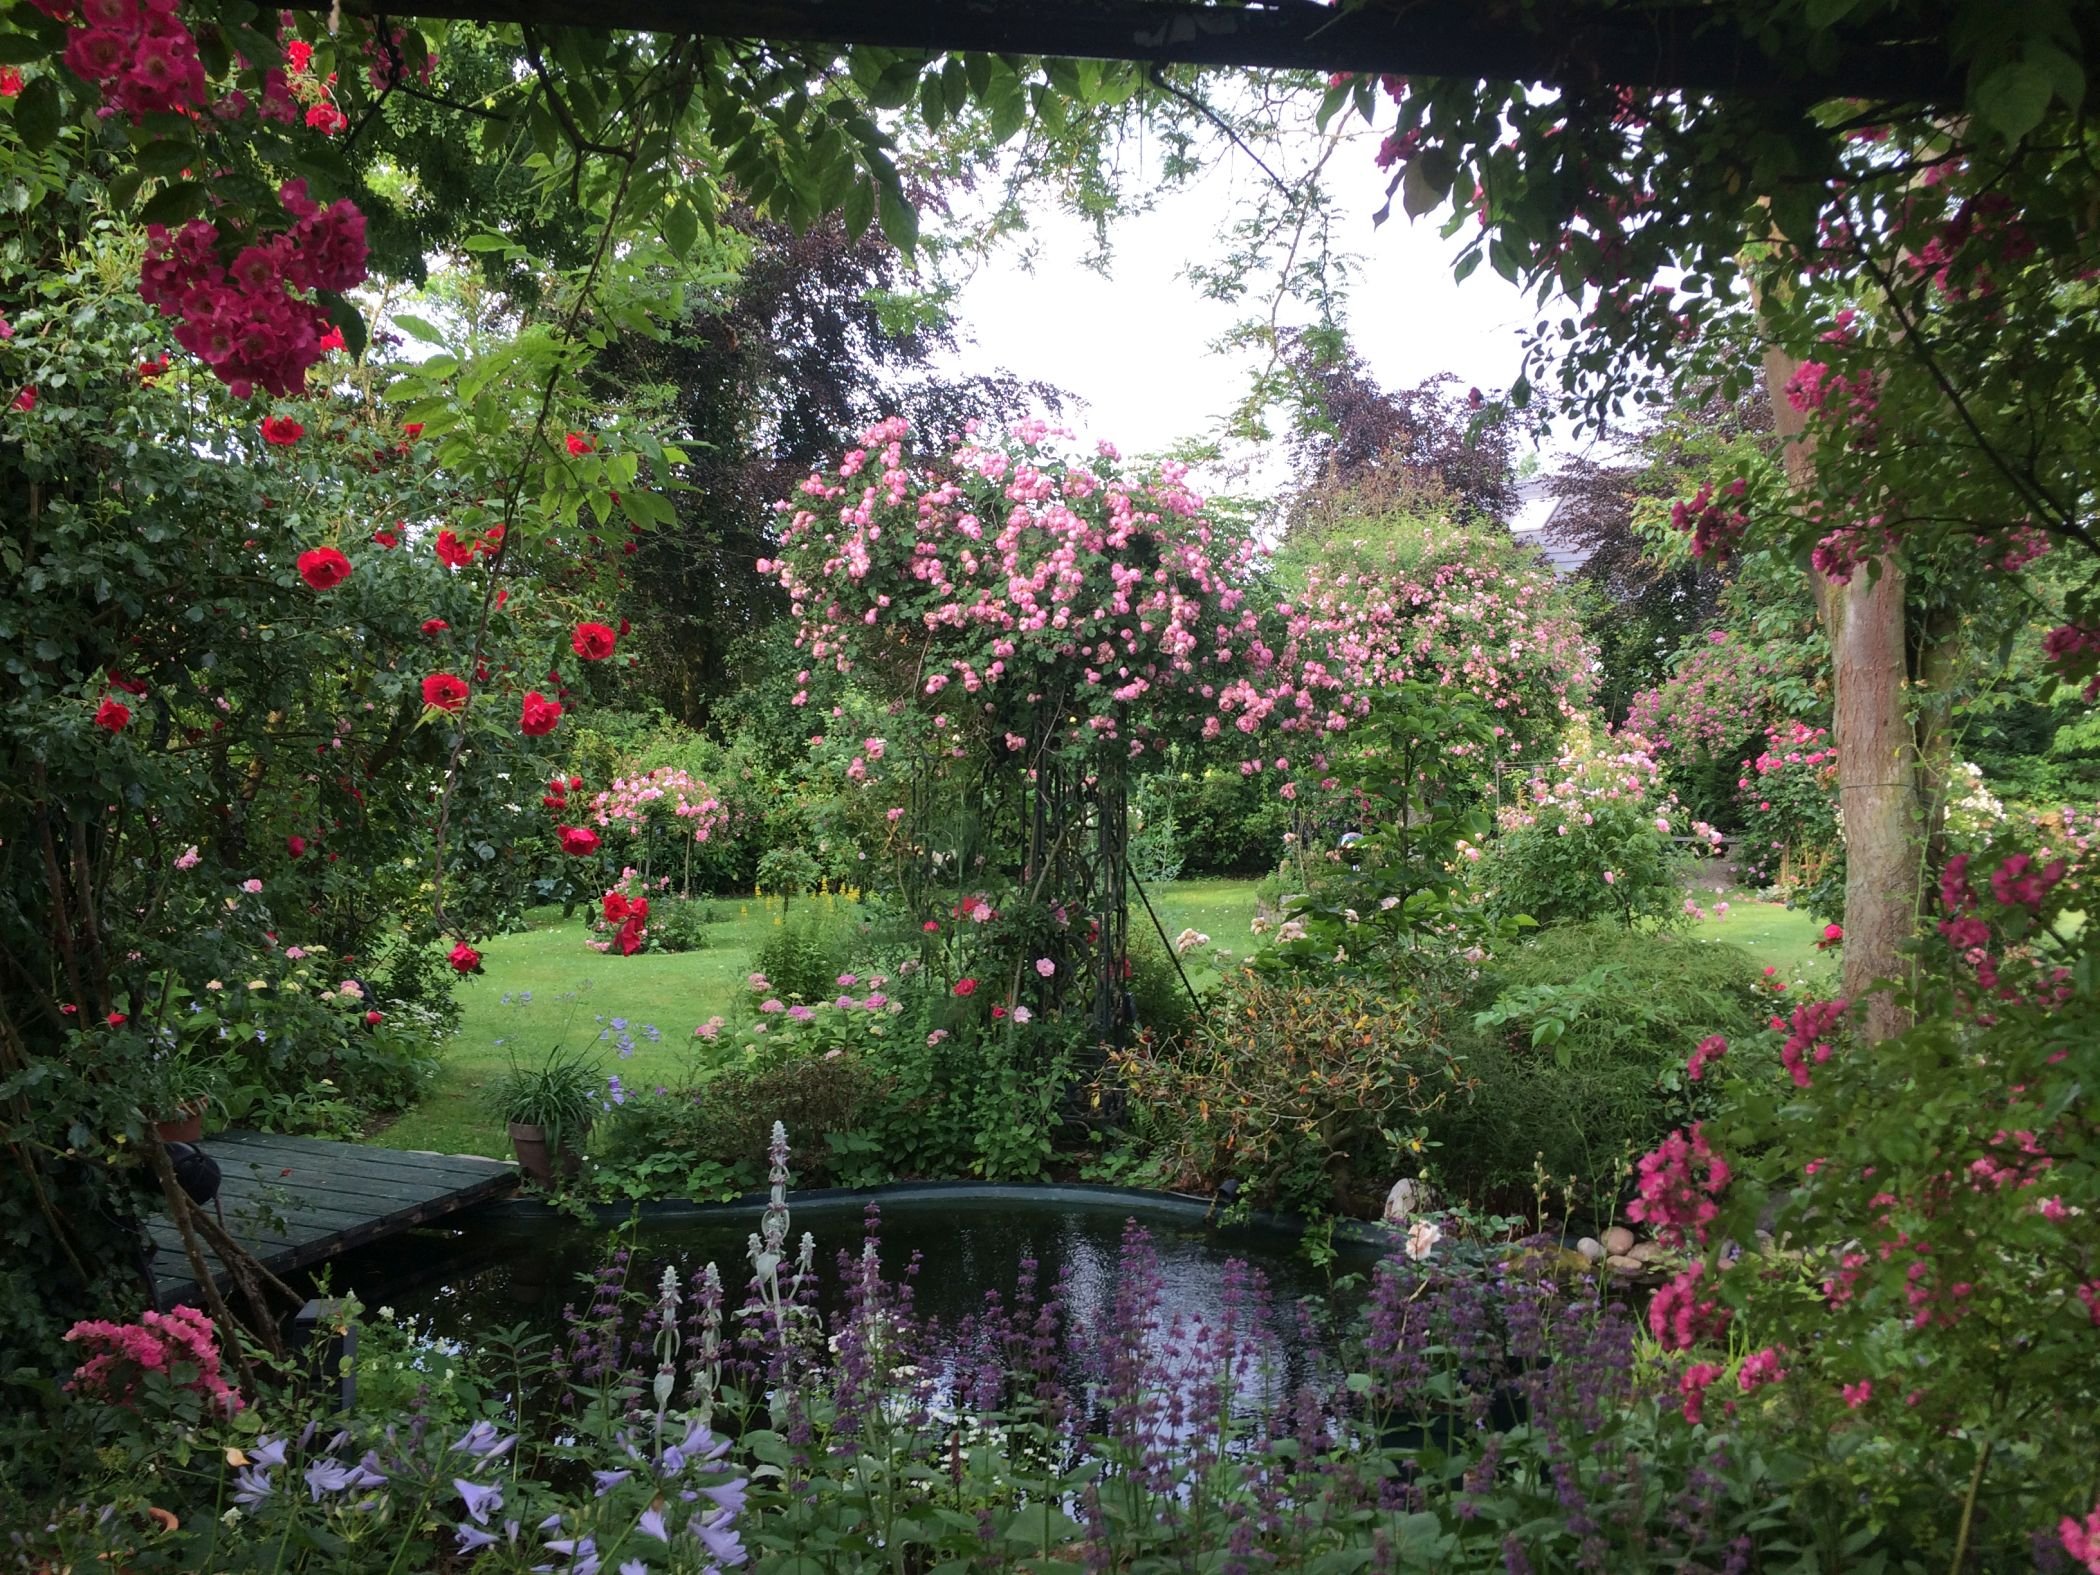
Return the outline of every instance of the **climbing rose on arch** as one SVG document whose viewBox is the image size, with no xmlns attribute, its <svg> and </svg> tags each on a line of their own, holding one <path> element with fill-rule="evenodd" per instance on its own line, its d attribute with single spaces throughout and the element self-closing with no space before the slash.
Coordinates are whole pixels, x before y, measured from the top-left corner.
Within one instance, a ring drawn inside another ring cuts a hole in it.
<svg viewBox="0 0 2100 1575">
<path fill-rule="evenodd" d="M 601 623 L 585 622 L 577 625 L 572 636 L 572 647 L 578 656 L 590 661 L 604 660 L 613 654 L 617 637 L 611 628 Z"/>
<path fill-rule="evenodd" d="M 348 579 L 352 571 L 351 562 L 340 550 L 332 546 L 324 546 L 301 553 L 297 560 L 298 572 L 307 585 L 316 591 L 324 592 L 333 589 Z"/>
</svg>

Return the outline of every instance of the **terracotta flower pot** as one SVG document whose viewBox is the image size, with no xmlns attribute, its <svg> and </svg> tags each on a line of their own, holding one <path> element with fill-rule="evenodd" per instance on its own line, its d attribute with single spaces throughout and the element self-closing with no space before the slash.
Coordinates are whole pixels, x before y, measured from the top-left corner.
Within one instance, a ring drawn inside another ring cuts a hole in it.
<svg viewBox="0 0 2100 1575">
<path fill-rule="evenodd" d="M 545 1130 L 537 1125 L 513 1122 L 509 1126 L 509 1133 L 518 1164 L 524 1174 L 545 1188 L 552 1188 L 555 1181 L 555 1155 L 550 1151 Z M 558 1155 L 562 1178 L 574 1179 L 581 1171 L 581 1155 L 565 1140 Z"/>
<path fill-rule="evenodd" d="M 177 1107 L 177 1114 L 155 1122 L 155 1131 L 163 1143 L 179 1142 L 196 1143 L 201 1139 L 203 1115 L 207 1107 L 205 1100 L 197 1099 Z"/>
</svg>

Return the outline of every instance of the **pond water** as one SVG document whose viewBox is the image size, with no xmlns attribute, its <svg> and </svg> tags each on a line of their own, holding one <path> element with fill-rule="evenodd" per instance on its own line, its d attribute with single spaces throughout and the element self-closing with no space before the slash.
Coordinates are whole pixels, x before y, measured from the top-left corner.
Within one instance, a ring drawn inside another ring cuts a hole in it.
<svg viewBox="0 0 2100 1575">
<path fill-rule="evenodd" d="M 919 1188 L 880 1200 L 880 1260 L 893 1280 L 917 1253 L 917 1312 L 950 1325 L 983 1307 L 987 1291 L 1012 1296 L 1023 1258 L 1034 1258 L 1044 1289 L 1066 1276 L 1068 1321 L 1079 1332 L 1104 1326 L 1122 1273 L 1124 1232 L 1133 1221 L 1146 1232 L 1156 1257 L 1164 1315 L 1219 1324 L 1233 1298 L 1229 1265 L 1237 1259 L 1265 1280 L 1268 1311 L 1247 1334 L 1274 1378 L 1292 1384 L 1335 1353 L 1354 1295 L 1338 1277 L 1367 1273 L 1378 1253 L 1345 1243 L 1330 1270 L 1313 1265 L 1294 1232 L 1249 1226 L 1223 1229 L 1186 1205 L 1129 1194 L 1090 1196 L 1076 1189 L 971 1189 L 947 1195 Z M 523 1324 L 554 1336 L 564 1331 L 563 1307 L 588 1301 L 583 1279 L 604 1260 L 615 1226 L 583 1224 L 550 1213 L 495 1205 L 468 1216 L 457 1226 L 396 1237 L 337 1259 L 329 1275 L 334 1290 L 354 1292 L 369 1309 L 386 1304 L 427 1339 L 473 1347 L 482 1332 Z M 676 1266 L 682 1284 L 712 1259 L 735 1302 L 748 1276 L 747 1239 L 758 1228 L 759 1205 L 644 1218 L 628 1236 L 640 1271 L 628 1283 L 653 1287 L 666 1263 Z M 838 1253 L 859 1254 L 864 1238 L 865 1197 L 792 1199 L 791 1247 L 806 1230 L 815 1236 L 826 1317 L 840 1307 Z"/>
</svg>

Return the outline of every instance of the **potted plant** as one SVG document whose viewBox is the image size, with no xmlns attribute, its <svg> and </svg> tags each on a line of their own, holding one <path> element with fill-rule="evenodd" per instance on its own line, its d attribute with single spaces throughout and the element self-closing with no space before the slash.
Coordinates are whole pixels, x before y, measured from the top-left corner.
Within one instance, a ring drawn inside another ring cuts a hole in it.
<svg viewBox="0 0 2100 1575">
<path fill-rule="evenodd" d="M 196 1142 L 201 1139 L 204 1113 L 222 1092 L 225 1069 L 219 1058 L 207 1058 L 179 1050 L 159 1062 L 147 1113 L 161 1142 Z"/>
<path fill-rule="evenodd" d="M 494 1088 L 495 1103 L 508 1127 L 517 1161 L 524 1173 L 545 1188 L 554 1186 L 557 1164 L 562 1178 L 573 1178 L 581 1168 L 580 1143 L 591 1122 L 600 1085 L 597 1067 L 587 1056 L 555 1046 L 537 1066 L 524 1066 L 514 1061 Z"/>
</svg>

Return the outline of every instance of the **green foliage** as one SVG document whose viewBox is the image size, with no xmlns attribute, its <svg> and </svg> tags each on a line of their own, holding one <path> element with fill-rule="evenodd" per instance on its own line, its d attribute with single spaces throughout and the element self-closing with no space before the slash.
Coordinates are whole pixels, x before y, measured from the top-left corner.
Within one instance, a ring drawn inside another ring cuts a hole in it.
<svg viewBox="0 0 2100 1575">
<path fill-rule="evenodd" d="M 770 992 L 783 1000 L 812 1004 L 830 999 L 838 993 L 837 977 L 845 970 L 858 942 L 862 922 L 822 905 L 807 904 L 790 913 L 760 944 L 755 957 L 755 971 L 770 982 Z"/>
<path fill-rule="evenodd" d="M 1684 1074 L 1691 1047 L 1716 1033 L 1736 1043 L 1757 1033 L 1773 1000 L 1750 956 L 1736 947 L 1686 936 L 1644 933 L 1607 921 L 1557 926 L 1494 954 L 1475 989 L 1476 1011 L 1464 1054 L 1473 1088 L 1431 1119 L 1437 1175 L 1449 1190 L 1482 1206 L 1513 1206 L 1531 1194 L 1539 1171 L 1592 1218 L 1608 1216 L 1631 1161 L 1651 1148 L 1670 1127 L 1705 1113 L 1711 1102 Z"/>
<path fill-rule="evenodd" d="M 1130 802 L 1131 830 L 1126 850 L 1131 872 L 1147 888 L 1168 884 L 1181 876 L 1185 860 L 1180 843 L 1173 797 L 1155 777 L 1142 778 Z"/>
<path fill-rule="evenodd" d="M 677 953 L 704 950 L 709 944 L 708 926 L 713 914 L 712 905 L 703 900 L 689 899 L 661 899 L 650 915 L 649 938 L 653 949 Z"/>
<path fill-rule="evenodd" d="M 699 1069 L 696 1076 L 665 1094 L 634 1092 L 601 1122 L 590 1154 L 592 1187 L 613 1196 L 633 1198 L 682 1197 L 696 1201 L 716 1201 L 752 1189 L 765 1179 L 761 1157 L 776 1119 L 824 1148 L 805 1152 L 802 1168 L 811 1184 L 868 1181 L 865 1161 L 856 1158 L 850 1138 L 864 1130 L 868 1112 L 881 1089 L 876 1072 L 859 1053 L 803 1053 L 753 1059 L 739 1057 Z"/>
<path fill-rule="evenodd" d="M 1465 1097 L 1471 1072 L 1449 1049 L 1458 1011 L 1453 975 L 1424 968 L 1406 995 L 1355 980 L 1325 981 L 1243 974 L 1226 984 L 1198 1031 L 1181 1046 L 1145 1042 L 1111 1057 L 1131 1099 L 1132 1125 L 1156 1181 L 1179 1189 L 1213 1191 L 1228 1176 L 1240 1181 L 1239 1202 L 1321 1215 L 1338 1212 L 1375 1213 L 1393 1178 L 1419 1169 L 1435 1112 Z"/>
<path fill-rule="evenodd" d="M 1186 1038 L 1198 1026 L 1203 1008 L 1192 994 L 1186 968 L 1153 928 L 1153 919 L 1141 907 L 1129 915 L 1126 952 L 1130 966 L 1127 986 L 1136 1009 L 1136 1021 L 1156 1044 L 1171 1044 Z"/>
<path fill-rule="evenodd" d="M 1577 739 L 1559 759 L 1511 782 L 1511 801 L 1501 814 L 1502 832 L 1479 858 L 1481 879 L 1493 911 L 1508 917 L 1525 916 L 1544 926 L 1610 916 L 1625 926 L 1674 924 L 1684 916 L 1683 857 L 1670 839 L 1678 831 L 1716 837 L 1710 828 L 1689 822 L 1673 797 L 1659 791 L 1658 766 L 1634 741 Z"/>
<path fill-rule="evenodd" d="M 1171 791 L 1176 836 L 1181 850 L 1183 875 L 1192 877 L 1225 875 L 1258 876 L 1270 872 L 1283 855 L 1285 835 L 1292 829 L 1291 804 L 1277 794 L 1274 782 L 1205 763 L 1193 752 L 1184 752 L 1185 766 L 1164 784 Z"/>
</svg>

